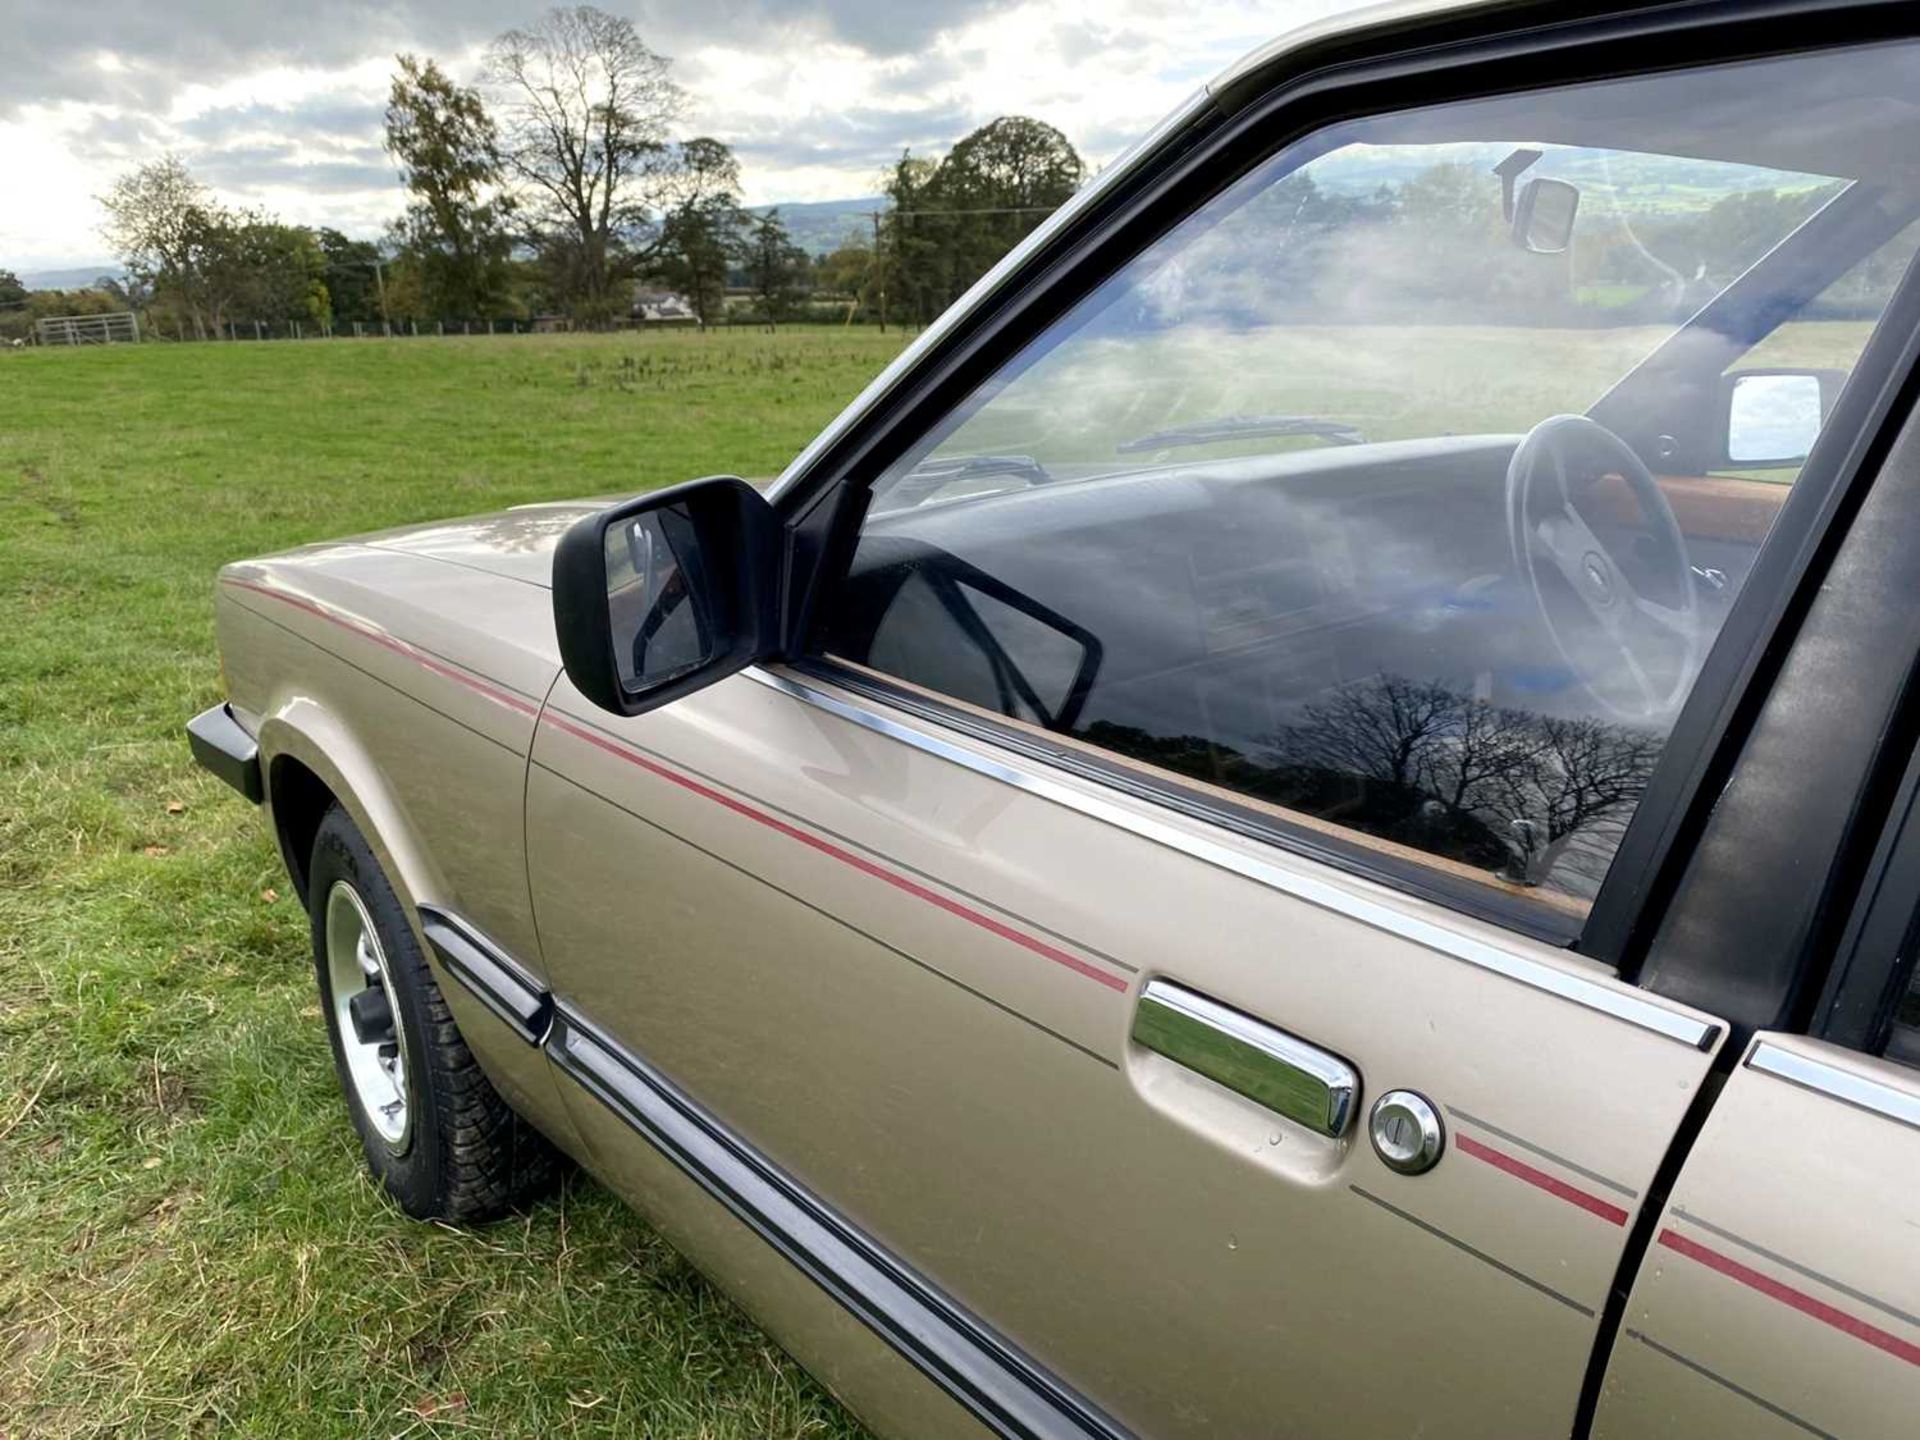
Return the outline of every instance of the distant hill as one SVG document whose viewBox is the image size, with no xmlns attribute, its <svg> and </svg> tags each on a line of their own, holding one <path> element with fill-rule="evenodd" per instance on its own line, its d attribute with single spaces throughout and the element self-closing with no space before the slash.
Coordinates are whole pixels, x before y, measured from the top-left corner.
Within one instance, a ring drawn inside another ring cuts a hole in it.
<svg viewBox="0 0 1920 1440">
<path fill-rule="evenodd" d="M 67 269 L 26 272 L 19 275 L 22 284 L 29 290 L 70 290 L 90 287 L 102 277 L 123 278 L 124 272 L 118 264 L 108 261 L 92 266 Z"/>
<path fill-rule="evenodd" d="M 851 231 L 857 231 L 871 240 L 871 213 L 887 209 L 889 202 L 881 195 L 849 199 L 749 207 L 751 213 L 760 214 L 776 209 L 796 243 L 811 254 L 824 255 L 840 247 Z"/>
</svg>

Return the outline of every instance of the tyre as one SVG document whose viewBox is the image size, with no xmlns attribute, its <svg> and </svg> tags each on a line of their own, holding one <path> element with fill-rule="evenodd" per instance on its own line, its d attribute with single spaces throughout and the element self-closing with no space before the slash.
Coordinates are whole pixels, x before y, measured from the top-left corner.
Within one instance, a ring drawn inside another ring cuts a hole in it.
<svg viewBox="0 0 1920 1440">
<path fill-rule="evenodd" d="M 416 1218 L 475 1222 L 498 1217 L 550 1187 L 559 1159 L 547 1141 L 507 1106 L 483 1074 L 458 1030 L 399 902 L 364 837 L 336 803 L 318 826 L 309 872 L 309 907 L 320 998 L 339 1080 L 371 1170 L 405 1211 Z"/>
</svg>

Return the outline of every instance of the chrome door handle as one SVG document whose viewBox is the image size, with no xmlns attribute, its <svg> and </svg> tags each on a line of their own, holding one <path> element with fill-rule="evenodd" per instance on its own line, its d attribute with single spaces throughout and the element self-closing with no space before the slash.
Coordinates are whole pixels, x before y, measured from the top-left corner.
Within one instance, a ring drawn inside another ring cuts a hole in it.
<svg viewBox="0 0 1920 1440">
<path fill-rule="evenodd" d="M 1154 979 L 1143 988 L 1132 1028 L 1132 1040 L 1322 1135 L 1337 1137 L 1346 1131 L 1360 1094 L 1360 1077 L 1349 1063 L 1296 1037 L 1178 985 Z"/>
</svg>

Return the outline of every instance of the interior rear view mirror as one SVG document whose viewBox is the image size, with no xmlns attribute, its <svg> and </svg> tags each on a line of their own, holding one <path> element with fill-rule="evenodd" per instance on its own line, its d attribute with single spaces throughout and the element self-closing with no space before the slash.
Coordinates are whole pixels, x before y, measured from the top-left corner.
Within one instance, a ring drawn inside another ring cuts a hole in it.
<svg viewBox="0 0 1920 1440">
<path fill-rule="evenodd" d="M 556 547 L 553 572 L 553 602 L 559 649 L 568 677 L 585 698 L 605 710 L 636 715 L 703 687 L 771 654 L 776 646 L 777 522 L 763 495 L 740 479 L 717 476 L 675 487 L 598 512 L 574 524 Z"/>
<path fill-rule="evenodd" d="M 1519 189 L 1512 215 L 1512 237 L 1515 244 L 1532 253 L 1563 254 L 1571 244 L 1581 193 L 1575 185 L 1557 179 L 1537 178 L 1528 181 Z"/>
<path fill-rule="evenodd" d="M 1724 380 L 1725 423 L 1724 461 L 1730 468 L 1764 468 L 1793 466 L 1802 463 L 1810 452 L 1845 377 L 1844 370 L 1753 370 L 1730 373 Z"/>
</svg>

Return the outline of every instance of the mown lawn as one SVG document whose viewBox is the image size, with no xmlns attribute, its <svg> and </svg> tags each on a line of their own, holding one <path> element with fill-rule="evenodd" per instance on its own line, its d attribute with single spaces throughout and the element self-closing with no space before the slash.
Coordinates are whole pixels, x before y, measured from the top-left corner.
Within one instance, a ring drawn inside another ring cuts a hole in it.
<svg viewBox="0 0 1920 1440">
<path fill-rule="evenodd" d="M 314 997 L 305 924 L 259 818 L 189 762 L 181 723 L 221 694 L 209 620 L 211 579 L 221 562 L 325 537 L 535 500 L 645 488 L 709 472 L 770 476 L 900 347 L 898 335 L 823 331 L 170 346 L 0 354 L 0 1438 L 134 1434 L 643 1435 L 652 1440 L 854 1436 L 854 1422 L 613 1198 L 583 1178 L 521 1219 L 473 1232 L 410 1223 L 367 1181 L 336 1088 Z M 1111 455 L 1114 440 L 1175 420 L 1284 409 L 1349 419 L 1373 437 L 1525 427 L 1555 409 L 1582 409 L 1653 345 L 1653 332 L 1548 332 L 1434 327 L 1403 334 L 1168 337 L 1144 354 L 1096 345 L 1069 364 L 1043 364 L 954 444 L 1072 459 Z M 1753 363 L 1850 364 L 1864 326 L 1795 326 Z"/>
<path fill-rule="evenodd" d="M 180 724 L 221 694 L 209 619 L 211 577 L 221 562 L 332 535 L 545 498 L 644 488 L 714 471 L 770 476 L 899 348 L 893 334 L 815 332 L 220 345 L 0 353 L 0 1437 L 166 1434 L 763 1437 L 858 1435 L 829 1397 L 606 1191 L 581 1178 L 521 1219 L 468 1232 L 411 1223 L 367 1180 L 338 1095 L 314 996 L 305 921 L 258 816 L 189 762 Z"/>
</svg>

